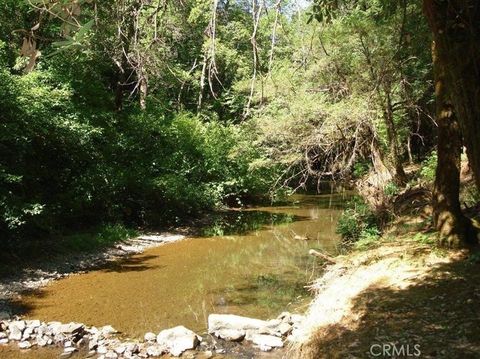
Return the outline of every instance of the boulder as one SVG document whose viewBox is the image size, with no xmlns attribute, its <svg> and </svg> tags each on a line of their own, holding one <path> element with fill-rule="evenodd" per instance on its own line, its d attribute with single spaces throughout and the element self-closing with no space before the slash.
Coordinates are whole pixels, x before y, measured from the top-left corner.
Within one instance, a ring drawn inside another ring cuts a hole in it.
<svg viewBox="0 0 480 359">
<path fill-rule="evenodd" d="M 27 320 L 26 322 L 26 326 L 34 329 L 40 327 L 42 323 L 41 324 L 40 320 Z"/>
<path fill-rule="evenodd" d="M 0 320 L 6 320 L 10 319 L 10 313 L 6 311 L 0 311 Z"/>
<path fill-rule="evenodd" d="M 0 345 L 4 345 L 8 344 L 9 340 L 8 338 L 3 338 L 1 339 L 0 340 Z"/>
<path fill-rule="evenodd" d="M 5 332 L 0 332 L 0 339 L 4 339 L 8 337 L 7 333 Z"/>
<path fill-rule="evenodd" d="M 161 331 L 157 337 L 157 343 L 160 345 L 165 347 L 171 354 L 175 356 L 179 356 L 185 351 L 191 349 L 195 349 L 198 345 L 200 341 L 201 337 L 200 337 L 192 331 L 182 326 L 178 326 L 173 328 Z"/>
</svg>

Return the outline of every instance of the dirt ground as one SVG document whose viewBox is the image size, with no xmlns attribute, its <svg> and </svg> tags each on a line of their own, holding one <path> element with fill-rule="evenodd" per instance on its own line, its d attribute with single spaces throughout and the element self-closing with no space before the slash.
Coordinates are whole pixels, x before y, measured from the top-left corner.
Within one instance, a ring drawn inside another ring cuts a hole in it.
<svg viewBox="0 0 480 359">
<path fill-rule="evenodd" d="M 340 258 L 337 264 L 330 266 L 324 277 L 315 284 L 317 295 L 309 310 L 307 324 L 303 333 L 299 333 L 297 342 L 291 349 L 295 357 L 308 359 L 331 358 L 406 358 L 410 357 L 429 358 L 480 358 L 480 256 L 478 252 L 465 251 L 444 251 L 414 240 L 411 235 L 405 235 L 380 244 L 375 248 L 362 252 L 355 252 Z"/>
</svg>

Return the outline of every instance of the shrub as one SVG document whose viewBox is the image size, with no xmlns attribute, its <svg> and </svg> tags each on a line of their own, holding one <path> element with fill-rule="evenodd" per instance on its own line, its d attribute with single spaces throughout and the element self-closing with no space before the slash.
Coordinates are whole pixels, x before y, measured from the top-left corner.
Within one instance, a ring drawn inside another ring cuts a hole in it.
<svg viewBox="0 0 480 359">
<path fill-rule="evenodd" d="M 422 162 L 422 167 L 420 171 L 420 178 L 424 181 L 428 182 L 432 182 L 435 180 L 435 176 L 437 164 L 437 153 L 436 151 L 432 151 L 430 155 Z"/>
<path fill-rule="evenodd" d="M 347 204 L 347 208 L 344 210 L 337 223 L 337 233 L 341 235 L 342 239 L 346 242 L 356 242 L 363 237 L 371 236 L 375 234 L 378 236 L 380 232 L 378 228 L 377 218 L 368 205 L 361 198 L 357 197 Z"/>
</svg>

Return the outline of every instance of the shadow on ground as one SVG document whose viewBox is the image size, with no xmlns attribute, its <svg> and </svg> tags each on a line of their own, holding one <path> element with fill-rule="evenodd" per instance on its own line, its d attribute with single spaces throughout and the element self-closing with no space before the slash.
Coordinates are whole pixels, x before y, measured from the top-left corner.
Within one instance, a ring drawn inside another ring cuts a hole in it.
<svg viewBox="0 0 480 359">
<path fill-rule="evenodd" d="M 388 289 L 371 286 L 354 299 L 352 313 L 363 313 L 358 322 L 358 326 L 353 330 L 337 325 L 323 329 L 317 333 L 309 344 L 302 347 L 301 358 L 380 358 L 393 357 L 398 358 L 409 357 L 432 358 L 480 358 L 480 263 L 471 263 L 466 259 L 432 268 L 427 278 L 417 278 L 417 283 L 403 290 Z M 383 344 L 395 344 L 397 348 L 405 347 L 403 355 L 379 354 Z M 420 356 L 415 356 L 414 345 L 419 345 Z M 407 354 L 407 346 L 411 347 Z"/>
</svg>

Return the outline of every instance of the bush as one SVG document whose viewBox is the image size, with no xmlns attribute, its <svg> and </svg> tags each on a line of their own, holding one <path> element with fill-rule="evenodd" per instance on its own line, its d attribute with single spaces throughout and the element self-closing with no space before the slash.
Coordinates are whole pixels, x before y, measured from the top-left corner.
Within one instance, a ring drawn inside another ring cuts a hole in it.
<svg viewBox="0 0 480 359">
<path fill-rule="evenodd" d="M 368 205 L 361 198 L 357 197 L 346 205 L 348 206 L 343 212 L 338 221 L 336 230 L 345 242 L 356 242 L 363 238 L 371 237 L 374 235 L 378 236 L 380 232 L 378 228 L 377 218 Z"/>
<path fill-rule="evenodd" d="M 437 153 L 436 151 L 432 151 L 430 155 L 422 162 L 422 167 L 420 171 L 420 177 L 423 181 L 430 182 L 434 182 L 436 173 L 437 161 Z"/>
</svg>

